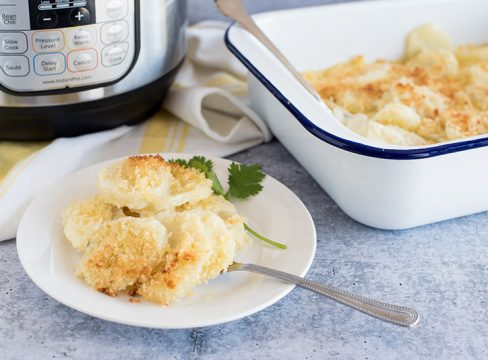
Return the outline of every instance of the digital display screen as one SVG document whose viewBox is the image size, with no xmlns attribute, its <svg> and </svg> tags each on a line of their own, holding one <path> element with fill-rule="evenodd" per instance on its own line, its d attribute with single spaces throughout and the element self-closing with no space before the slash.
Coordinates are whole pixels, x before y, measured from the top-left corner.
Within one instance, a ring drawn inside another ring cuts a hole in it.
<svg viewBox="0 0 488 360">
<path fill-rule="evenodd" d="M 55 10 L 68 8 L 73 7 L 83 7 L 87 5 L 87 1 L 75 0 L 43 0 L 38 6 L 39 10 Z"/>
</svg>

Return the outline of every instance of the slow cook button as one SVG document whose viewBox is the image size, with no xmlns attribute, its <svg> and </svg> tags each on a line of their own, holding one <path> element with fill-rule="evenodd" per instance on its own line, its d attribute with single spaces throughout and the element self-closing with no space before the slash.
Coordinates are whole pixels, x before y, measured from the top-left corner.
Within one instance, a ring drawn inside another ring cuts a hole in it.
<svg viewBox="0 0 488 360">
<path fill-rule="evenodd" d="M 65 58 L 63 54 L 48 54 L 44 55 L 36 55 L 34 58 L 34 70 L 37 75 L 45 76 L 49 75 L 53 75 L 62 74 L 66 69 Z"/>
<path fill-rule="evenodd" d="M 20 77 L 27 76 L 30 71 L 28 58 L 24 56 L 0 56 L 0 67 L 7 76 L 14 77 Z"/>
<path fill-rule="evenodd" d="M 102 51 L 102 62 L 105 67 L 109 67 L 118 65 L 122 63 L 125 59 L 127 55 L 129 47 L 129 44 L 127 42 L 109 46 L 105 47 Z"/>
<path fill-rule="evenodd" d="M 71 49 L 78 49 L 89 48 L 95 46 L 96 40 L 96 29 L 93 27 L 80 27 L 82 28 L 77 28 L 69 31 L 68 36 L 68 44 Z"/>
<path fill-rule="evenodd" d="M 106 12 L 108 17 L 112 19 L 116 19 L 125 16 L 125 15 L 127 11 L 127 0 L 112 0 L 107 3 L 106 8 Z"/>
<path fill-rule="evenodd" d="M 111 44 L 117 42 L 123 41 L 127 39 L 129 32 L 129 26 L 126 20 L 110 23 L 104 25 L 101 30 L 101 39 L 104 44 Z"/>
<path fill-rule="evenodd" d="M 64 47 L 64 37 L 62 31 L 41 31 L 34 33 L 32 38 L 33 43 L 33 47 L 35 51 L 40 53 L 55 52 L 61 51 Z"/>
<path fill-rule="evenodd" d="M 98 55 L 95 49 L 88 49 L 90 50 L 74 51 L 68 54 L 68 68 L 70 72 L 78 72 L 92 70 L 96 68 L 98 64 Z"/>
<path fill-rule="evenodd" d="M 0 33 L 0 53 L 13 54 L 19 54 L 23 53 L 27 51 L 27 38 L 25 34 L 21 33 L 16 33 L 10 32 L 8 33 Z"/>
</svg>

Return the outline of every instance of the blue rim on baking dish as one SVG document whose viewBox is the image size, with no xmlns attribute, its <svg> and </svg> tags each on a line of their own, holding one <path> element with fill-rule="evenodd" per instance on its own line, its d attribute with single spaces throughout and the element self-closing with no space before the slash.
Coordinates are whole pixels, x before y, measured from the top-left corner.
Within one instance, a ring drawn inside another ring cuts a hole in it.
<svg viewBox="0 0 488 360">
<path fill-rule="evenodd" d="M 415 160 L 429 158 L 469 150 L 488 146 L 488 136 L 479 138 L 452 143 L 446 143 L 423 148 L 407 149 L 391 149 L 372 146 L 360 143 L 337 136 L 317 126 L 311 121 L 295 106 L 287 98 L 267 77 L 260 72 L 244 54 L 240 52 L 230 39 L 229 32 L 237 24 L 234 22 L 230 24 L 225 33 L 225 43 L 227 47 L 231 52 L 271 93 L 300 123 L 307 131 L 319 139 L 331 145 L 346 151 L 365 156 L 385 159 L 398 160 Z"/>
</svg>

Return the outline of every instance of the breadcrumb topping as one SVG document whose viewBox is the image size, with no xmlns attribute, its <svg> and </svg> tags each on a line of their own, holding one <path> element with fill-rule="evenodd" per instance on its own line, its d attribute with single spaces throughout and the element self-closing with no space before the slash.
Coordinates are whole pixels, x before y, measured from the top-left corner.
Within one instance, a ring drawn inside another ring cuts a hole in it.
<svg viewBox="0 0 488 360">
<path fill-rule="evenodd" d="M 304 75 L 344 125 L 360 135 L 384 142 L 397 145 L 414 146 L 431 144 L 484 134 L 488 132 L 488 45 L 465 45 L 454 48 L 448 35 L 440 28 L 432 24 L 427 24 L 414 29 L 407 37 L 404 59 L 397 61 L 377 60 L 368 64 L 362 56 L 358 56 L 349 61 L 319 72 L 309 72 Z"/>
<path fill-rule="evenodd" d="M 82 255 L 76 271 L 79 277 L 95 289 L 110 296 L 116 296 L 121 293 L 140 297 L 128 299 L 134 304 L 144 299 L 163 305 L 169 305 L 189 295 L 195 286 L 206 283 L 226 270 L 233 261 L 236 251 L 249 244 L 249 237 L 244 229 L 245 218 L 238 213 L 234 205 L 221 196 L 214 195 L 211 189 L 211 183 L 197 170 L 166 162 L 162 157 L 153 155 L 131 157 L 100 171 L 98 184 L 101 193 L 89 199 L 73 203 L 63 214 L 64 231 L 67 238 Z"/>
<path fill-rule="evenodd" d="M 98 186 L 100 194 L 103 200 L 120 208 L 125 207 L 131 211 L 140 212 L 151 212 L 174 208 L 187 202 L 198 201 L 207 197 L 212 193 L 210 180 L 206 179 L 205 175 L 194 169 L 187 169 L 165 161 L 161 156 L 134 156 L 104 169 L 100 173 L 98 179 Z"/>
</svg>

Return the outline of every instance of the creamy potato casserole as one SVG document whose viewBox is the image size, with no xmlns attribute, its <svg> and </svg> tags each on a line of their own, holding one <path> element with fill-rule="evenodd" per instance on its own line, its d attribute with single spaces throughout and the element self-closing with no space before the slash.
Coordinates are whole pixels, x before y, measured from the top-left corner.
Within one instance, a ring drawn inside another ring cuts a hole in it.
<svg viewBox="0 0 488 360">
<path fill-rule="evenodd" d="M 306 78 L 319 93 L 338 119 L 349 129 L 363 136 L 389 144 L 408 146 L 428 145 L 488 133 L 488 45 L 465 45 L 454 47 L 448 35 L 440 28 L 433 24 L 426 24 L 415 29 L 407 36 L 404 58 L 398 61 L 377 60 L 368 64 L 362 56 L 358 56 L 347 62 L 336 65 L 323 71 L 312 71 L 304 74 Z"/>
<path fill-rule="evenodd" d="M 165 305 L 170 304 L 190 294 L 194 287 L 216 277 L 232 263 L 237 250 L 246 246 L 250 240 L 243 226 L 245 219 L 237 211 L 233 204 L 220 195 L 215 195 L 212 190 L 212 182 L 200 171 L 167 162 L 160 156 L 134 156 L 101 170 L 98 179 L 98 194 L 90 198 L 73 203 L 63 213 L 64 233 L 74 248 L 81 253 L 81 260 L 76 269 L 78 276 L 94 289 L 112 296 L 122 293 L 140 296 L 144 299 Z"/>
</svg>

